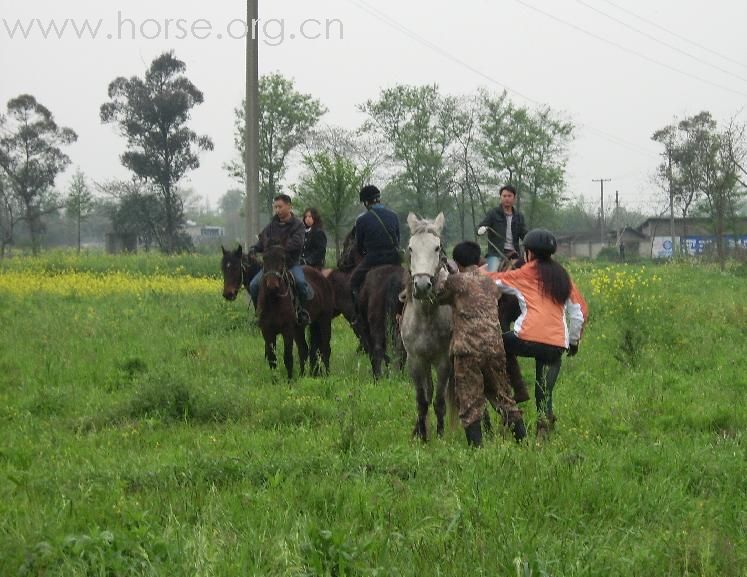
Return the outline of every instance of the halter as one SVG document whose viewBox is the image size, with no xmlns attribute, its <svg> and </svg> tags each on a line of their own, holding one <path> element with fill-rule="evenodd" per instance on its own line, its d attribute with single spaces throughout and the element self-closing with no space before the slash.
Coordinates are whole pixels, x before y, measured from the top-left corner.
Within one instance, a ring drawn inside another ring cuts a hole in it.
<svg viewBox="0 0 747 577">
<path fill-rule="evenodd" d="M 286 289 L 285 293 L 280 294 L 279 297 L 284 297 L 288 295 L 290 291 L 290 285 L 289 276 L 286 268 L 284 266 L 280 272 L 276 271 L 263 271 L 263 280 L 269 277 L 277 277 L 281 282 L 285 281 Z"/>
<path fill-rule="evenodd" d="M 435 288 L 434 283 L 440 272 L 445 269 L 448 273 L 447 258 L 443 243 L 439 242 L 439 262 L 433 274 L 423 273 L 418 273 L 411 276 L 411 285 L 414 286 L 415 280 L 416 278 L 425 276 L 429 278 L 434 289 Z M 435 291 L 431 291 L 431 293 L 428 297 L 416 299 L 423 303 L 432 305 L 436 304 L 436 295 Z"/>
</svg>

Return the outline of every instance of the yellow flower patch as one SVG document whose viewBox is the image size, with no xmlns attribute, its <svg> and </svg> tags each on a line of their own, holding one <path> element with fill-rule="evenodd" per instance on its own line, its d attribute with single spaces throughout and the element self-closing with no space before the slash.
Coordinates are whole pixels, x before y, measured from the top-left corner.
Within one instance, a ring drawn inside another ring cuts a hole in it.
<svg viewBox="0 0 747 577">
<path fill-rule="evenodd" d="M 220 280 L 182 275 L 141 275 L 117 271 L 104 273 L 70 271 L 57 274 L 46 274 L 36 271 L 7 271 L 0 274 L 0 292 L 17 296 L 24 296 L 34 293 L 41 293 L 62 296 L 76 295 L 81 296 L 133 295 L 142 296 L 155 293 L 164 294 L 204 294 L 221 292 Z"/>
</svg>

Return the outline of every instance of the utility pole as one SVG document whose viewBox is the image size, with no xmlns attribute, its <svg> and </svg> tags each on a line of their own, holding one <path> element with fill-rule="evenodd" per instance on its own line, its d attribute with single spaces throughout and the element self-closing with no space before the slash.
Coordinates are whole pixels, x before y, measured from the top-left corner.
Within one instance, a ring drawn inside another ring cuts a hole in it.
<svg viewBox="0 0 747 577">
<path fill-rule="evenodd" d="M 604 183 L 612 181 L 610 179 L 599 178 L 601 179 L 592 179 L 592 182 L 600 182 L 600 218 L 601 238 L 601 242 L 603 246 L 606 241 L 605 221 L 604 208 Z"/>
<path fill-rule="evenodd" d="M 259 100 L 258 75 L 258 38 L 257 34 L 258 14 L 258 0 L 247 0 L 246 68 L 245 127 L 245 198 L 246 244 L 247 249 L 256 243 L 259 232 Z"/>
</svg>

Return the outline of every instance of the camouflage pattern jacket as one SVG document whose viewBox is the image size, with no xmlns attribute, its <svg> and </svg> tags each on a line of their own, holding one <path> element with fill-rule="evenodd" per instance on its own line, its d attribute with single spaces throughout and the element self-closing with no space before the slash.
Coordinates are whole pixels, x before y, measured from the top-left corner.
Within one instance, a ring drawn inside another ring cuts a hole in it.
<svg viewBox="0 0 747 577">
<path fill-rule="evenodd" d="M 448 304 L 452 306 L 453 316 L 452 320 L 453 332 L 450 351 L 453 356 L 496 354 L 504 355 L 498 312 L 498 301 L 501 293 L 497 286 L 480 272 L 476 266 L 466 268 L 464 272 L 450 275 L 436 298 L 440 304 Z"/>
</svg>

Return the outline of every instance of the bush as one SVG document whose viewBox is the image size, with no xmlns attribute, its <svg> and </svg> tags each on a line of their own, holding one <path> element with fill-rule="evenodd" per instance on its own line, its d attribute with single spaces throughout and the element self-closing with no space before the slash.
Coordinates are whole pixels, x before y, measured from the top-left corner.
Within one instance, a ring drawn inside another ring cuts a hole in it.
<svg viewBox="0 0 747 577">
<path fill-rule="evenodd" d="M 617 247 L 612 247 L 608 246 L 601 249 L 596 258 L 597 260 L 609 262 L 621 262 L 621 258 Z"/>
</svg>

